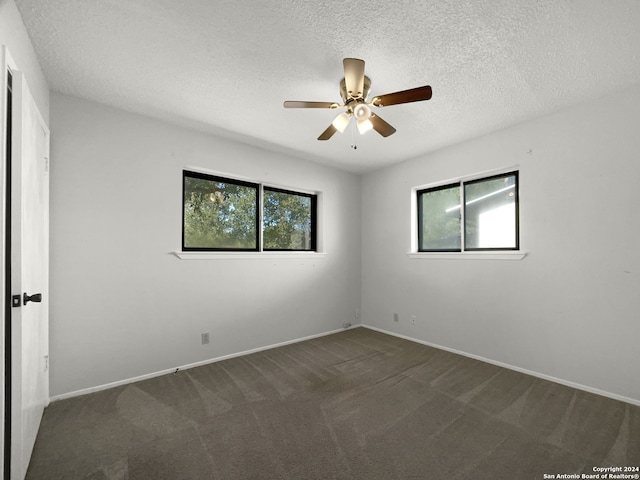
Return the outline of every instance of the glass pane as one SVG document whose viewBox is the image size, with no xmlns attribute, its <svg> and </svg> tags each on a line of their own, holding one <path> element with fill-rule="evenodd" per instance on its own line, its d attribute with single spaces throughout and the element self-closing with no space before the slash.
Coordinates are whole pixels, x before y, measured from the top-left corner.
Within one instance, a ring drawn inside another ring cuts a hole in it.
<svg viewBox="0 0 640 480">
<path fill-rule="evenodd" d="M 465 184 L 465 249 L 518 249 L 517 206 L 517 174 L 510 174 Z"/>
<path fill-rule="evenodd" d="M 218 249 L 223 250 L 257 250 L 257 186 L 237 184 L 227 180 L 214 177 L 206 178 L 184 176 L 184 248 Z"/>
<path fill-rule="evenodd" d="M 313 225 L 312 199 L 310 196 L 276 190 L 265 189 L 263 203 L 263 241 L 265 250 L 310 250 L 314 248 L 312 243 Z"/>
<path fill-rule="evenodd" d="M 459 251 L 461 247 L 460 204 L 460 185 L 452 185 L 441 188 L 423 191 L 418 193 L 419 237 L 419 251 Z"/>
</svg>

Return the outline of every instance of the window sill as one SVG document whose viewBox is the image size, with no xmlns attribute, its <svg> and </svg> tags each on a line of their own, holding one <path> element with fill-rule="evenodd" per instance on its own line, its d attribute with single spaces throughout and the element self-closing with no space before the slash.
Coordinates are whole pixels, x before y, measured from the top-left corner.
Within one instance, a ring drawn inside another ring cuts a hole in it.
<svg viewBox="0 0 640 480">
<path fill-rule="evenodd" d="M 326 257 L 328 253 L 322 252 L 308 252 L 302 251 L 298 252 L 294 251 L 290 252 L 198 252 L 189 252 L 177 251 L 172 253 L 181 260 L 190 260 L 241 259 L 321 259 Z"/>
<path fill-rule="evenodd" d="M 522 260 L 527 254 L 527 252 L 516 251 L 512 252 L 413 252 L 407 253 L 407 257 L 414 259 L 436 259 L 459 260 Z"/>
</svg>

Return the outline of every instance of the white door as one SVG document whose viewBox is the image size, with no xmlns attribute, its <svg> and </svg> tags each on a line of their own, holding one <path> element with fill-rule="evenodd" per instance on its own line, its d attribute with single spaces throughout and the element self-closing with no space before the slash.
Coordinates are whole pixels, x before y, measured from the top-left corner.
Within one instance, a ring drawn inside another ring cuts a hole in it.
<svg viewBox="0 0 640 480">
<path fill-rule="evenodd" d="M 49 184 L 49 131 L 38 110 L 20 71 L 12 71 L 11 173 L 11 361 L 11 454 L 10 467 L 12 480 L 24 480 L 44 409 L 49 402 L 48 328 L 49 324 L 48 307 L 49 288 L 48 284 Z"/>
</svg>

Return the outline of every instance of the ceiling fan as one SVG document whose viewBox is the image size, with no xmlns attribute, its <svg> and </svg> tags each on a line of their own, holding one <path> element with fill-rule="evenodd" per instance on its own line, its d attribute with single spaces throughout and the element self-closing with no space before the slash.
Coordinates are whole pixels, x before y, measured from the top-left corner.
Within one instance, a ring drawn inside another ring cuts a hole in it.
<svg viewBox="0 0 640 480">
<path fill-rule="evenodd" d="M 396 132 L 395 128 L 371 111 L 371 106 L 381 107 L 428 100 L 432 97 L 432 90 L 429 85 L 373 97 L 369 102 L 367 98 L 371 84 L 370 79 L 364 74 L 365 66 L 364 60 L 353 58 L 345 58 L 343 62 L 344 70 L 344 77 L 340 83 L 340 94 L 344 103 L 341 105 L 334 102 L 284 101 L 284 108 L 326 108 L 331 109 L 346 108 L 346 111 L 338 115 L 324 132 L 319 136 L 317 140 L 328 140 L 338 131 L 343 133 L 350 121 L 351 117 L 355 118 L 358 131 L 362 134 L 373 129 L 385 138 Z"/>
</svg>

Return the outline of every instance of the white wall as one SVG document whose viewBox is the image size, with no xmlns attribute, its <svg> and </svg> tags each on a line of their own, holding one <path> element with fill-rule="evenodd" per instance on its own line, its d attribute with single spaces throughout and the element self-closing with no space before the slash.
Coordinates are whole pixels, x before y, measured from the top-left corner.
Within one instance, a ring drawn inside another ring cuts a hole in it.
<svg viewBox="0 0 640 480">
<path fill-rule="evenodd" d="M 363 211 L 362 234 L 362 296 L 364 324 L 471 354 L 640 402 L 640 384 L 637 370 L 640 363 L 640 219 L 638 211 L 640 204 L 640 86 L 620 94 L 593 102 L 364 176 L 362 186 Z M 530 254 L 520 261 L 409 259 L 406 254 L 410 247 L 411 213 L 411 187 L 506 167 L 520 167 L 521 247 Z M 410 323 L 410 314 L 418 318 L 415 326 Z M 394 312 L 399 313 L 400 322 L 393 323 Z"/>
<path fill-rule="evenodd" d="M 51 98 L 51 395 L 56 396 L 272 344 L 339 329 L 345 321 L 354 323 L 354 310 L 360 307 L 360 180 L 358 176 L 171 125 L 54 92 Z M 182 169 L 190 165 L 283 186 L 323 192 L 323 258 L 180 260 L 170 252 L 181 250 Z M 201 345 L 201 332 L 210 332 L 211 344 Z"/>
</svg>

